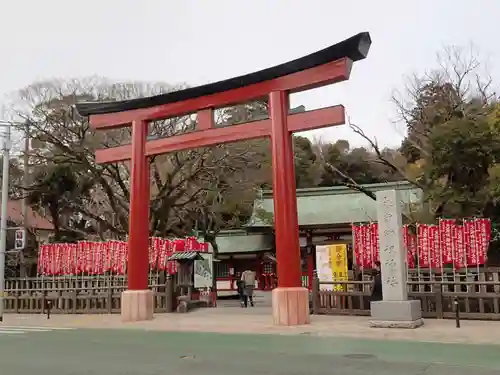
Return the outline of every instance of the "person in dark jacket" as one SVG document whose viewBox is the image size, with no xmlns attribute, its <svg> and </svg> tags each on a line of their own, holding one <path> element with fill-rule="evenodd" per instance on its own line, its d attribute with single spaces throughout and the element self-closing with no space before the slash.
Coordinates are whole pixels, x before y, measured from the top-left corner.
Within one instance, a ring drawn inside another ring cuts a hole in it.
<svg viewBox="0 0 500 375">
<path fill-rule="evenodd" d="M 372 282 L 372 286 L 371 301 L 381 301 L 383 298 L 382 289 L 381 268 L 380 262 L 376 261 L 378 262 L 375 262 L 375 274 L 373 277 Z"/>
<path fill-rule="evenodd" d="M 237 283 L 237 289 L 241 306 L 241 307 L 245 307 L 247 304 L 247 297 L 244 292 L 244 283 L 242 280 L 238 280 Z"/>
</svg>

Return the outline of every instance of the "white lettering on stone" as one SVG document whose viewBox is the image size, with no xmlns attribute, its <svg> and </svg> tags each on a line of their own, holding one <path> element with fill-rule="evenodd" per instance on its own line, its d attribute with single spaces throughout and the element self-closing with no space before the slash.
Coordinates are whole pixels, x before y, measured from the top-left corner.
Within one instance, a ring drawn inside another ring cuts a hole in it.
<svg viewBox="0 0 500 375">
<path fill-rule="evenodd" d="M 399 204 L 399 196 L 397 190 L 384 191 L 376 192 L 377 204 L 377 212 L 380 247 L 382 250 L 380 254 L 382 283 L 383 299 L 389 301 L 398 301 L 407 300 L 406 275 L 405 257 L 402 233 L 402 223 L 401 208 Z"/>
</svg>

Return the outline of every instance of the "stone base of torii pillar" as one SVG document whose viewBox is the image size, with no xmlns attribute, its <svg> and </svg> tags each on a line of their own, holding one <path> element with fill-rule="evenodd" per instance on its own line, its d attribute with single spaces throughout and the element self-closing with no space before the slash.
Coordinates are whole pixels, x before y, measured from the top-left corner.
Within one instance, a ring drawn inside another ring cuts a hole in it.
<svg viewBox="0 0 500 375">
<path fill-rule="evenodd" d="M 371 303 L 371 317 L 370 326 L 382 328 L 418 328 L 424 324 L 422 317 L 420 300 L 408 300 L 407 287 L 406 254 L 404 247 L 402 233 L 402 226 L 401 201 L 396 190 L 376 192 L 377 204 L 377 213 L 380 247 L 380 256 L 383 300 Z"/>
<path fill-rule="evenodd" d="M 139 321 L 152 320 L 154 315 L 154 306 L 153 302 L 154 296 L 152 290 L 125 290 L 121 296 L 121 317 L 123 322 L 135 322 Z"/>
<path fill-rule="evenodd" d="M 310 324 L 309 297 L 309 290 L 301 287 L 291 288 L 279 288 L 281 287 L 273 289 L 272 294 L 273 321 L 275 325 L 293 326 Z"/>
</svg>

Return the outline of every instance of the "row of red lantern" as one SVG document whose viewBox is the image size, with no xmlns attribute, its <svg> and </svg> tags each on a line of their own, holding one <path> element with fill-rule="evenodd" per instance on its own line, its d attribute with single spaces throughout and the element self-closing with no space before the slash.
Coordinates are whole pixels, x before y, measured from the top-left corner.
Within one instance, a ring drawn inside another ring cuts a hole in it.
<svg viewBox="0 0 500 375">
<path fill-rule="evenodd" d="M 60 243 L 41 245 L 38 257 L 38 273 L 46 275 L 72 275 L 85 273 L 97 275 L 106 273 L 125 274 L 128 257 L 128 242 L 111 240 L 106 242 L 83 241 L 76 243 Z M 154 237 L 150 239 L 149 254 L 149 262 L 150 268 L 168 272 L 174 275 L 177 271 L 177 262 L 167 260 L 174 252 L 193 251 L 208 252 L 208 243 L 200 243 L 193 237 L 171 240 Z"/>
<path fill-rule="evenodd" d="M 424 268 L 442 268 L 446 265 L 453 265 L 455 269 L 483 265 L 486 261 L 487 251 L 491 235 L 491 224 L 489 219 L 477 218 L 469 220 L 464 220 L 462 225 L 458 225 L 454 219 L 441 219 L 438 225 L 417 224 L 417 234 L 411 234 L 406 224 L 403 228 L 403 239 L 407 254 L 407 261 L 409 268 L 419 267 Z M 379 260 L 378 224 L 376 223 L 361 225 L 353 225 L 353 248 L 356 261 L 361 268 L 372 268 L 375 262 Z"/>
</svg>

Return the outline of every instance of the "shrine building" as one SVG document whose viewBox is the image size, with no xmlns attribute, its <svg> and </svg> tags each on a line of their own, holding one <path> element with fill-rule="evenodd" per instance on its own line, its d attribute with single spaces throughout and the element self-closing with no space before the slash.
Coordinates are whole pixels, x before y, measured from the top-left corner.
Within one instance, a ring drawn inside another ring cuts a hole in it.
<svg viewBox="0 0 500 375">
<path fill-rule="evenodd" d="M 299 232 L 302 266 L 302 285 L 311 289 L 312 278 L 315 267 L 315 255 L 314 250 L 316 245 L 347 244 L 349 259 L 349 269 L 352 269 L 352 237 L 351 224 L 376 222 L 376 202 L 365 194 L 342 186 L 315 188 L 297 189 L 297 197 Z M 262 192 L 255 202 L 252 216 L 248 223 L 241 229 L 220 232 L 216 239 L 217 247 L 217 259 L 214 264 L 217 281 L 218 296 L 237 294 L 236 282 L 244 270 L 250 269 L 256 272 L 258 281 L 258 290 L 270 290 L 276 286 L 276 270 L 275 247 L 273 229 L 273 190 L 267 190 Z M 395 189 L 399 191 L 402 200 L 403 212 L 407 214 L 421 202 L 423 192 L 408 182 L 383 183 L 362 185 L 363 188 L 372 192 Z"/>
</svg>

